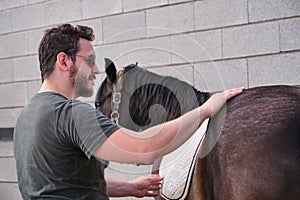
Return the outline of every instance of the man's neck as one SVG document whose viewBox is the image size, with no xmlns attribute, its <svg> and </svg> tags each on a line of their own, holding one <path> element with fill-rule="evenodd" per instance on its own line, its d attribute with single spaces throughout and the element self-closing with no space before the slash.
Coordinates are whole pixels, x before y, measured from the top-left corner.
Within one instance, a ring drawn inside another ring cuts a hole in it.
<svg viewBox="0 0 300 200">
<path fill-rule="evenodd" d="M 39 91 L 39 93 L 46 92 L 54 92 L 60 94 L 64 96 L 68 99 L 74 99 L 74 96 L 72 87 L 67 85 L 68 84 L 63 84 L 59 85 L 54 83 L 57 83 L 53 80 L 45 79 Z"/>
</svg>

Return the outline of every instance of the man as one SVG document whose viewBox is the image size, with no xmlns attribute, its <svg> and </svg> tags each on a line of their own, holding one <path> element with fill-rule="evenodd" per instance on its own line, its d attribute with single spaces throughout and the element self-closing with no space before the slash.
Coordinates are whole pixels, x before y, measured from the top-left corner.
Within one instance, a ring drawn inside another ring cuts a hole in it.
<svg viewBox="0 0 300 200">
<path fill-rule="evenodd" d="M 65 24 L 47 30 L 39 45 L 39 55 L 40 69 L 43 83 L 39 92 L 32 98 L 30 103 L 24 108 L 17 121 L 14 134 L 14 149 L 17 167 L 17 171 L 20 191 L 24 199 L 108 199 L 103 170 L 105 166 L 106 160 L 127 163 L 137 163 L 150 164 L 156 159 L 174 150 L 188 139 L 205 119 L 214 115 L 222 107 L 226 100 L 242 92 L 243 88 L 225 91 L 214 96 L 200 107 L 172 121 L 147 129 L 140 134 L 118 126 L 112 122 L 101 113 L 89 105 L 75 99 L 80 96 L 88 97 L 92 95 L 95 76 L 99 71 L 95 63 L 95 53 L 90 41 L 94 40 L 93 30 L 88 27 Z"/>
</svg>

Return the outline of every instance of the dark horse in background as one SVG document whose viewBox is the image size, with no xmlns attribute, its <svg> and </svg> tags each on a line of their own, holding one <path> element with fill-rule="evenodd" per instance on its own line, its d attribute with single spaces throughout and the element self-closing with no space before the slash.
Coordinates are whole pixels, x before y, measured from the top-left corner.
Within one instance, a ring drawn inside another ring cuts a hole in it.
<svg viewBox="0 0 300 200">
<path fill-rule="evenodd" d="M 200 150 L 192 179 L 190 191 L 186 199 L 202 200 L 213 199 L 235 200 L 258 199 L 268 200 L 279 199 L 300 199 L 300 88 L 295 86 L 265 86 L 247 89 L 241 94 L 228 101 L 226 105 L 217 115 L 210 120 L 209 127 L 204 142 L 204 147 Z M 117 72 L 115 66 L 110 60 L 106 58 L 106 69 L 107 77 L 99 88 L 96 98 L 96 106 L 106 115 L 110 117 L 112 110 L 112 92 L 122 80 L 122 85 L 121 89 L 122 99 L 119 110 L 120 117 L 119 124 L 125 127 L 137 131 L 141 130 L 162 122 L 173 119 L 202 104 L 210 97 L 209 93 L 201 92 L 186 83 L 175 78 L 156 75 L 135 65 L 131 65 Z"/>
</svg>

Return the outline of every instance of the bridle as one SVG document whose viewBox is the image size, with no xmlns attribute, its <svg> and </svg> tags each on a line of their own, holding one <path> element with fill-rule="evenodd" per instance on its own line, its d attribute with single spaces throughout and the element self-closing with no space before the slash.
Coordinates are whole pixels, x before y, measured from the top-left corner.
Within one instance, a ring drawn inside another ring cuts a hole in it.
<svg viewBox="0 0 300 200">
<path fill-rule="evenodd" d="M 118 70 L 116 74 L 116 81 L 113 85 L 113 88 L 111 102 L 112 105 L 111 121 L 119 125 L 119 116 L 120 118 L 119 109 L 121 101 L 121 96 L 122 96 L 121 92 L 123 85 L 123 76 L 124 70 Z"/>
<path fill-rule="evenodd" d="M 126 67 L 122 70 L 117 71 L 116 74 L 116 80 L 113 84 L 113 88 L 111 100 L 111 106 L 112 110 L 111 117 L 111 121 L 119 125 L 119 118 L 120 116 L 119 111 L 121 100 L 122 95 L 121 93 L 123 86 L 123 76 L 125 72 L 133 67 L 137 66 L 138 63 L 134 64 L 132 64 Z M 96 101 L 95 104 L 96 109 L 100 108 L 101 107 L 100 102 Z"/>
</svg>

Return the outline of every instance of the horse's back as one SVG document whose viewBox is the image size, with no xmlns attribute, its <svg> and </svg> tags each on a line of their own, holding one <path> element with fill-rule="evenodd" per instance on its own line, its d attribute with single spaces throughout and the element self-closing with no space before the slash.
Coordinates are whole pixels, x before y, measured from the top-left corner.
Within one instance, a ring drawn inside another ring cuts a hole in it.
<svg viewBox="0 0 300 200">
<path fill-rule="evenodd" d="M 212 151 L 204 158 L 206 161 L 206 169 L 205 176 L 207 176 L 206 189 L 211 199 L 295 199 L 300 197 L 299 191 L 300 185 L 300 115 L 300 88 L 287 86 L 270 86 L 249 89 L 240 95 L 229 101 L 226 107 L 226 116 L 217 142 Z M 218 125 L 223 124 L 219 121 L 223 117 L 217 116 Z"/>
</svg>

